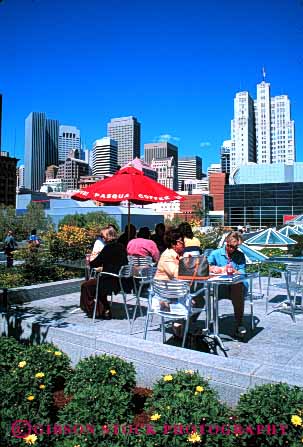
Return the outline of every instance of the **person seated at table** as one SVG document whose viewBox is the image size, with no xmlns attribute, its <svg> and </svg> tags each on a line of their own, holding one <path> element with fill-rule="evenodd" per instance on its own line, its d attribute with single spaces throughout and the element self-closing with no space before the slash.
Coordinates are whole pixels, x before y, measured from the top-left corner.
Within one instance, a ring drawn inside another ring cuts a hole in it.
<svg viewBox="0 0 303 447">
<path fill-rule="evenodd" d="M 152 258 L 154 262 L 158 262 L 160 257 L 160 253 L 155 242 L 150 239 L 150 231 L 148 227 L 143 227 L 138 230 L 137 238 L 133 239 L 128 243 L 127 248 L 127 254 L 131 256 L 141 256 L 146 257 L 148 256 Z"/>
<path fill-rule="evenodd" d="M 233 231 L 228 234 L 225 240 L 225 244 L 224 246 L 213 251 L 211 253 L 208 257 L 208 261 L 210 265 L 210 272 L 217 274 L 226 274 L 226 269 L 228 264 L 232 264 L 233 273 L 238 274 L 246 274 L 246 263 L 244 254 L 238 250 L 238 246 L 243 242 L 243 237 L 239 232 Z M 230 285 L 219 285 L 219 294 L 218 299 L 229 299 L 232 301 L 236 323 L 236 336 L 240 338 L 244 337 L 246 333 L 246 329 L 243 324 L 244 306 L 244 297 L 246 292 L 247 286 L 246 282 Z"/>
<path fill-rule="evenodd" d="M 101 228 L 99 236 L 97 236 L 96 240 L 95 240 L 91 255 L 90 256 L 90 262 L 92 262 L 98 255 L 103 249 L 105 245 L 104 234 L 104 233 L 108 227 L 105 227 Z"/>
<path fill-rule="evenodd" d="M 155 278 L 157 280 L 169 280 L 178 279 L 179 267 L 179 262 L 182 257 L 184 250 L 184 242 L 182 234 L 178 228 L 172 228 L 165 233 L 165 242 L 168 248 L 163 252 L 158 263 Z M 181 338 L 183 334 L 183 324 L 175 322 L 172 327 L 174 335 L 179 338 Z M 194 299 L 196 300 L 191 302 L 192 305 L 201 307 L 204 302 L 204 298 L 201 296 Z M 158 304 L 162 310 L 169 311 L 170 307 L 168 303 L 164 301 L 160 301 Z M 187 302 L 178 303 L 182 306 L 188 307 L 189 303 Z M 192 318 L 193 321 L 198 318 L 199 314 L 197 313 Z M 157 306 L 156 299 L 153 304 Z"/>
<path fill-rule="evenodd" d="M 121 234 L 118 239 L 118 242 L 124 245 L 125 249 L 127 246 L 129 241 L 135 238 L 136 236 L 136 227 L 132 224 L 130 224 L 128 229 L 128 225 L 126 225 L 124 229 L 124 233 Z"/>
<path fill-rule="evenodd" d="M 198 255 L 200 255 L 202 252 L 200 248 L 200 240 L 196 237 L 194 235 L 191 226 L 188 222 L 182 222 L 179 226 L 178 228 L 181 233 L 183 237 L 184 243 L 184 256 L 186 256 L 186 252 L 187 253 L 193 256 Z"/>
<path fill-rule="evenodd" d="M 151 240 L 153 240 L 156 244 L 160 253 L 161 255 L 167 247 L 167 246 L 164 240 L 165 231 L 166 229 L 164 223 L 158 223 L 155 227 L 155 233 L 151 236 Z"/>
<path fill-rule="evenodd" d="M 118 274 L 121 267 L 128 264 L 126 249 L 123 245 L 117 241 L 117 234 L 115 230 L 110 228 L 103 232 L 105 243 L 103 250 L 98 255 L 90 264 L 90 268 L 95 268 L 100 271 Z M 116 294 L 120 291 L 119 279 L 108 276 L 101 276 L 99 282 L 99 290 L 98 303 L 96 311 L 96 316 L 105 319 L 111 319 L 112 316 L 109 304 L 107 300 L 107 296 L 112 294 L 112 292 Z M 91 279 L 81 284 L 80 307 L 91 317 L 93 313 L 95 303 L 96 279 Z M 131 291 L 132 282 L 125 279 L 124 286 L 127 293 Z"/>
</svg>

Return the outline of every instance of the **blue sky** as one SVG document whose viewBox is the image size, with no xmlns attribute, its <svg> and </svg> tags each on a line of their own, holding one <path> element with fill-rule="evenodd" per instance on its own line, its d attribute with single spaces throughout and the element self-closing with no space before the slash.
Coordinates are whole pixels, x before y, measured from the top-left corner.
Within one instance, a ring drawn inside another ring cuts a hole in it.
<svg viewBox="0 0 303 447">
<path fill-rule="evenodd" d="M 292 102 L 292 116 L 296 124 L 297 160 L 303 162 L 303 0 L 259 0 L 249 1 L 153 0 L 109 0 L 1 0 L 0 6 L 0 90 L 4 97 L 2 149 L 22 159 L 24 148 L 24 119 L 32 111 L 45 111 L 48 118 L 58 119 L 60 123 L 79 126 L 83 140 L 90 149 L 93 140 L 106 136 L 106 125 L 110 118 L 133 115 L 141 122 L 142 130 L 141 144 L 156 141 L 163 135 L 171 135 L 171 142 L 178 145 L 180 155 L 202 155 L 204 171 L 210 163 L 219 161 L 219 149 L 223 140 L 230 138 L 230 121 L 233 116 L 233 98 L 237 91 L 248 90 L 254 98 L 256 94 L 256 84 L 262 80 L 262 66 L 265 66 L 272 95 L 288 94 Z"/>
</svg>

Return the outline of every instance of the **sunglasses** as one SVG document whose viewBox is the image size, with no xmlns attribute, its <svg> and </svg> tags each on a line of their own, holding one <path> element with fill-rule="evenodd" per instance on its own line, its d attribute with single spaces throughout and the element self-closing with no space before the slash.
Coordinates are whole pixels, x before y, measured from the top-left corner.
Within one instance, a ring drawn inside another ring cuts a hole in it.
<svg viewBox="0 0 303 447">
<path fill-rule="evenodd" d="M 232 248 L 230 249 L 236 250 L 238 246 L 239 245 L 232 245 L 227 243 L 227 245 L 226 243 L 227 247 Z"/>
</svg>

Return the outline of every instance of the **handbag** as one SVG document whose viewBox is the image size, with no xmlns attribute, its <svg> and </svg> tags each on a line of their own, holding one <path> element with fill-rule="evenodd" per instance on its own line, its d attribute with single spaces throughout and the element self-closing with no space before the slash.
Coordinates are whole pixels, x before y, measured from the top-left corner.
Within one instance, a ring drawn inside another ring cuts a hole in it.
<svg viewBox="0 0 303 447">
<path fill-rule="evenodd" d="M 202 255 L 198 256 L 190 256 L 184 257 L 179 261 L 179 265 L 178 278 L 187 280 L 191 279 L 193 281 L 196 279 L 206 279 L 209 275 L 209 265 L 208 261 L 206 257 Z"/>
</svg>

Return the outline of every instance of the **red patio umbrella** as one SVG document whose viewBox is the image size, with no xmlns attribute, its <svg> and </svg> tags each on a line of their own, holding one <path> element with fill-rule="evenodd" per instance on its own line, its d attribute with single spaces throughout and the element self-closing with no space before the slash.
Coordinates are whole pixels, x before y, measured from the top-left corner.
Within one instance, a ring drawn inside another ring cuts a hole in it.
<svg viewBox="0 0 303 447">
<path fill-rule="evenodd" d="M 184 198 L 174 191 L 164 186 L 144 175 L 142 171 L 130 166 L 121 169 L 111 177 L 99 181 L 83 189 L 70 198 L 81 201 L 91 200 L 110 203 L 115 203 L 128 200 L 128 227 L 130 223 L 130 202 L 137 204 L 145 204 L 167 202 L 178 200 L 183 200 Z"/>
</svg>

